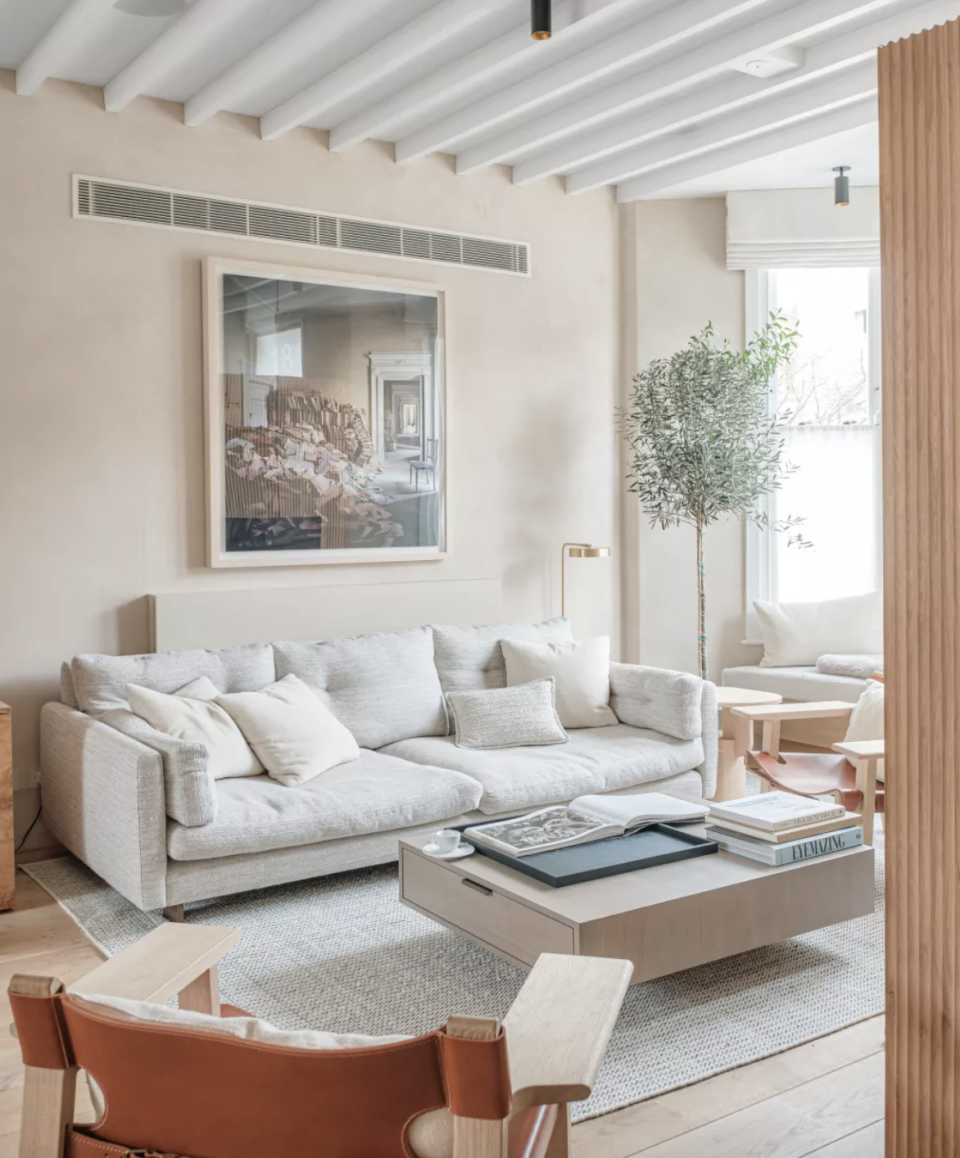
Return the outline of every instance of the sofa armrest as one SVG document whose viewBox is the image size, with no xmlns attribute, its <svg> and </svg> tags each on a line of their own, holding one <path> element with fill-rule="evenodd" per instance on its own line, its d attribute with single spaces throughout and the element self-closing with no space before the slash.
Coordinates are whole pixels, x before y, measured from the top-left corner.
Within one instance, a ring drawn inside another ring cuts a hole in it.
<svg viewBox="0 0 960 1158">
<path fill-rule="evenodd" d="M 56 838 L 131 902 L 148 911 L 166 904 L 166 812 L 162 755 L 97 719 L 58 703 L 46 704 L 41 713 L 41 789 L 45 820 Z"/>
<path fill-rule="evenodd" d="M 634 969 L 627 960 L 544 954 L 540 955 L 503 1022 L 508 1049 L 514 1112 L 535 1105 L 548 1105 L 581 1100 L 590 1096 Z"/>
<path fill-rule="evenodd" d="M 697 677 L 677 671 L 613 662 L 610 666 L 610 705 L 620 722 L 639 728 L 650 729 L 681 740 L 699 739 L 702 734 L 702 681 Z"/>
<path fill-rule="evenodd" d="M 702 794 L 705 799 L 713 799 L 717 789 L 719 745 L 719 736 L 720 732 L 718 698 L 716 685 L 709 681 L 702 681 L 701 711 L 702 717 L 702 741 L 704 753 L 704 761 L 700 769 L 702 781 Z"/>
<path fill-rule="evenodd" d="M 206 748 L 202 743 L 185 741 L 168 735 L 154 728 L 146 721 L 128 709 L 116 708 L 105 711 L 96 718 L 144 745 L 160 753 L 163 761 L 166 807 L 167 815 L 186 827 L 198 827 L 211 823 L 216 819 L 219 802 Z"/>
</svg>

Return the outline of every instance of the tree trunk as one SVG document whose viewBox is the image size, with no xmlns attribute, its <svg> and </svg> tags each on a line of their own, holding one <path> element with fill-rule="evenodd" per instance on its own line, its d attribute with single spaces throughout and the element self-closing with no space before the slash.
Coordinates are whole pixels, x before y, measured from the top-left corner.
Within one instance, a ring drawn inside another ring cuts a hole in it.
<svg viewBox="0 0 960 1158">
<path fill-rule="evenodd" d="M 703 553 L 703 524 L 698 521 L 696 526 L 697 542 L 698 598 L 698 652 L 699 674 L 702 679 L 707 679 L 707 646 L 706 623 L 705 594 L 705 575 Z"/>
</svg>

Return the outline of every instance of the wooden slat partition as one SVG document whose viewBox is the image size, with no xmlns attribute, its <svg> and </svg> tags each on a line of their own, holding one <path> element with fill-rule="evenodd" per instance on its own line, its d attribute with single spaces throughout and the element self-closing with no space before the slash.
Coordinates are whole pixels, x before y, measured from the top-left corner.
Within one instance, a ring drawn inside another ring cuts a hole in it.
<svg viewBox="0 0 960 1158">
<path fill-rule="evenodd" d="M 956 21 L 884 47 L 879 54 L 883 308 L 885 631 L 887 706 L 887 897 L 888 929 L 887 1158 L 956 1158 L 960 1153 L 960 1028 L 957 1018 L 960 983 L 960 846 L 960 717 L 960 570 L 958 544 L 960 533 L 960 158 L 960 22 Z"/>
</svg>

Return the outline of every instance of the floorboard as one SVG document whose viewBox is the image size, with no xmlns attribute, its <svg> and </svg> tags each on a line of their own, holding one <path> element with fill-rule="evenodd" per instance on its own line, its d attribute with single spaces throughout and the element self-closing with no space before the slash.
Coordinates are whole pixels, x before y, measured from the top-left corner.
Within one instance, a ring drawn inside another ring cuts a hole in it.
<svg viewBox="0 0 960 1158">
<path fill-rule="evenodd" d="M 574 1158 L 703 1158 L 864 1158 L 881 1158 L 883 1151 L 883 1019 L 878 1017 L 771 1057 L 576 1126 L 572 1132 Z M 19 1046 L 6 1030 L 11 1018 L 5 989 L 14 973 L 53 975 L 69 984 L 97 965 L 102 957 L 67 914 L 23 872 L 17 874 L 18 910 L 0 914 L 0 1158 L 17 1158 L 22 1074 Z M 81 1082 L 78 1109 L 88 1121 L 89 1105 Z"/>
</svg>

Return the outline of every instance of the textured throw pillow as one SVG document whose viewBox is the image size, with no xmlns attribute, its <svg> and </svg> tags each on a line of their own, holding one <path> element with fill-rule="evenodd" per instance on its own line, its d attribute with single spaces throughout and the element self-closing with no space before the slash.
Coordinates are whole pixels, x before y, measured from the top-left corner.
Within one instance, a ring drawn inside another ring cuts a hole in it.
<svg viewBox="0 0 960 1158">
<path fill-rule="evenodd" d="M 756 601 L 754 605 L 759 620 L 764 649 L 761 667 L 813 666 L 824 654 L 882 654 L 882 591 L 869 594 L 819 602 L 780 604 Z"/>
<path fill-rule="evenodd" d="M 866 689 L 861 695 L 851 714 L 845 739 L 849 742 L 884 739 L 884 685 L 876 680 L 869 680 Z M 877 763 L 877 778 L 882 782 L 884 778 L 884 761 L 880 759 Z"/>
<path fill-rule="evenodd" d="M 259 775 L 265 770 L 230 715 L 214 701 L 219 693 L 212 681 L 205 676 L 192 681 L 173 694 L 167 694 L 134 684 L 128 684 L 126 690 L 131 710 L 158 731 L 179 740 L 203 744 L 207 751 L 209 772 L 215 779 Z"/>
<path fill-rule="evenodd" d="M 555 701 L 557 713 L 564 728 L 588 728 L 614 725 L 619 721 L 610 707 L 610 640 L 607 635 L 597 638 L 579 641 L 533 642 L 503 639 L 501 645 L 506 666 L 507 686 L 512 687 L 545 678 L 553 678 L 555 682 Z"/>
<path fill-rule="evenodd" d="M 361 751 L 352 735 L 319 700 L 303 682 L 293 675 L 289 675 L 258 692 L 243 692 L 217 696 L 216 702 L 230 714 L 270 776 L 285 786 L 298 786 L 336 766 L 358 758 Z"/>
<path fill-rule="evenodd" d="M 567 736 L 557 714 L 554 701 L 554 681 L 550 677 L 510 688 L 455 692 L 447 694 L 447 702 L 455 732 L 455 742 L 458 747 L 474 749 L 496 749 L 566 743 Z"/>
</svg>

